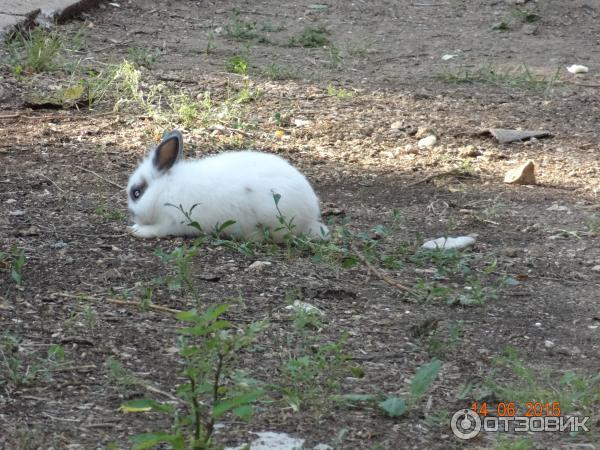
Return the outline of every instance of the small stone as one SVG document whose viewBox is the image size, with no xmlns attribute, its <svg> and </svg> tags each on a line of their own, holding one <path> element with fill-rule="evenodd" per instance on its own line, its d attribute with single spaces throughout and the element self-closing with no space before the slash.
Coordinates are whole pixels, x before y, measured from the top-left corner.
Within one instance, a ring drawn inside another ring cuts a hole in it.
<svg viewBox="0 0 600 450">
<path fill-rule="evenodd" d="M 561 211 L 561 212 L 565 211 L 569 211 L 569 208 L 565 206 L 554 204 L 553 205 L 545 209 L 548 211 Z"/>
<path fill-rule="evenodd" d="M 482 153 L 478 150 L 472 145 L 470 145 L 463 147 L 459 148 L 459 156 L 464 158 L 469 157 L 476 157 L 481 155 Z"/>
<path fill-rule="evenodd" d="M 316 314 L 324 317 L 324 312 L 315 306 L 303 301 L 296 300 L 292 304 L 285 307 L 285 309 L 290 310 L 306 313 L 312 314 Z"/>
<path fill-rule="evenodd" d="M 504 182 L 510 184 L 532 185 L 536 184 L 534 169 L 535 167 L 533 161 L 529 160 L 524 164 L 514 169 L 509 170 L 505 175 Z"/>
<path fill-rule="evenodd" d="M 403 150 L 405 154 L 418 154 L 418 149 L 415 145 L 411 144 L 406 144 Z"/>
<path fill-rule="evenodd" d="M 393 130 L 399 130 L 403 128 L 403 123 L 400 121 L 395 121 L 390 125 L 390 129 Z"/>
<path fill-rule="evenodd" d="M 20 216 L 25 215 L 25 211 L 21 210 L 14 210 L 16 211 L 11 211 L 7 214 L 10 216 Z"/>
<path fill-rule="evenodd" d="M 247 270 L 254 271 L 261 271 L 268 267 L 272 265 L 272 263 L 268 261 L 263 261 L 257 260 L 250 265 Z"/>
<path fill-rule="evenodd" d="M 505 256 L 513 258 L 518 256 L 519 250 L 519 249 L 511 247 L 507 247 L 500 250 L 500 254 L 501 254 Z"/>
<path fill-rule="evenodd" d="M 307 127 L 311 125 L 313 123 L 309 120 L 307 120 L 295 118 L 293 120 L 293 124 L 297 127 Z"/>
<path fill-rule="evenodd" d="M 435 134 L 430 128 L 426 127 L 418 127 L 417 130 L 414 135 L 416 137 L 414 138 L 420 139 L 429 135 L 431 135 Z"/>
<path fill-rule="evenodd" d="M 333 447 L 330 446 L 326 444 L 320 443 L 315 446 L 313 450 L 333 450 Z"/>
<path fill-rule="evenodd" d="M 470 246 L 475 243 L 475 238 L 471 236 L 463 236 L 459 237 L 441 237 L 437 239 L 428 241 L 423 244 L 421 248 L 430 249 L 462 249 Z"/>
<path fill-rule="evenodd" d="M 596 265 L 592 267 L 591 270 L 595 272 L 600 272 L 600 265 Z"/>
<path fill-rule="evenodd" d="M 11 199 L 8 199 L 4 202 L 7 204 L 12 204 L 16 202 L 16 199 L 15 199 L 9 198 Z"/>
<path fill-rule="evenodd" d="M 545 340 L 544 343 L 544 344 L 546 348 L 551 348 L 555 346 L 553 345 L 555 345 L 553 341 L 549 340 Z"/>
<path fill-rule="evenodd" d="M 542 325 L 540 322 L 536 322 L 534 325 L 534 326 L 539 327 L 543 326 Z"/>
<path fill-rule="evenodd" d="M 39 235 L 39 231 L 37 227 L 33 226 L 28 227 L 30 228 L 22 229 L 17 231 L 17 235 L 25 237 L 30 236 L 35 236 Z"/>
<path fill-rule="evenodd" d="M 587 66 L 574 64 L 566 68 L 571 74 L 586 73 L 590 70 L 589 69 Z"/>
<path fill-rule="evenodd" d="M 418 148 L 431 148 L 435 145 L 437 141 L 437 137 L 434 135 L 430 135 L 428 136 L 423 138 L 419 140 L 417 144 Z"/>
</svg>

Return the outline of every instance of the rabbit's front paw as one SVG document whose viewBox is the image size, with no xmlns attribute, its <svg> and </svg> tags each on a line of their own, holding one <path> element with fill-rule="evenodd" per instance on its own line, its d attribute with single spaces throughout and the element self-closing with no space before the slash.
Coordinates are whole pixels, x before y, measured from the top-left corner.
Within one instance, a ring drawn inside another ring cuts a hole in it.
<svg viewBox="0 0 600 450">
<path fill-rule="evenodd" d="M 158 237 L 156 232 L 155 227 L 146 225 L 140 225 L 136 223 L 131 226 L 127 228 L 129 234 L 135 237 L 140 238 L 149 238 Z"/>
</svg>

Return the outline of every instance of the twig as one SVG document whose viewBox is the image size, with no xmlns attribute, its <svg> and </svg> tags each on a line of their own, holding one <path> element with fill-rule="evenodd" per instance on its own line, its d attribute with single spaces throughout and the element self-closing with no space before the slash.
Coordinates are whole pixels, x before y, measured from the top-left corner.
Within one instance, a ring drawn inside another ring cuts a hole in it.
<svg viewBox="0 0 600 450">
<path fill-rule="evenodd" d="M 109 298 L 106 301 L 114 304 L 128 306 L 134 306 L 140 308 L 146 307 L 152 309 L 175 314 L 182 312 L 179 310 L 163 306 L 150 303 L 147 305 L 143 305 L 142 302 L 131 301 Z"/>
<path fill-rule="evenodd" d="M 42 415 L 49 418 L 53 420 L 59 421 L 72 422 L 81 422 L 81 420 L 79 419 L 72 419 L 56 417 L 49 414 L 45 412 L 42 412 Z"/>
<path fill-rule="evenodd" d="M 122 190 L 126 189 L 122 186 L 100 175 L 93 171 L 80 166 L 73 166 L 76 168 L 92 174 L 104 181 Z"/>
<path fill-rule="evenodd" d="M 354 244 L 351 244 L 351 248 L 356 254 L 359 259 L 366 267 L 369 272 L 382 281 L 395 288 L 407 292 L 411 292 L 411 289 L 407 287 L 388 276 L 372 265 L 362 253 L 356 248 Z"/>
<path fill-rule="evenodd" d="M 40 175 L 47 180 L 53 185 L 62 193 L 66 195 L 66 192 L 51 179 L 42 173 L 40 171 L 39 175 Z"/>
<path fill-rule="evenodd" d="M 70 371 L 74 371 L 84 369 L 95 369 L 98 367 L 95 365 L 92 364 L 88 365 L 76 366 L 62 367 L 58 367 L 51 369 L 54 372 Z"/>
<path fill-rule="evenodd" d="M 577 86 L 595 88 L 600 88 L 600 84 L 583 83 L 579 83 L 573 82 L 570 81 L 569 83 Z"/>
<path fill-rule="evenodd" d="M 246 137 L 252 138 L 254 136 L 251 134 L 238 129 L 229 127 L 223 125 L 224 129 L 228 131 L 240 134 Z"/>
<path fill-rule="evenodd" d="M 159 394 L 165 396 L 170 399 L 179 403 L 182 403 L 182 400 L 178 398 L 167 392 L 161 390 L 153 386 L 144 384 L 143 387 L 147 390 L 151 392 Z"/>
<path fill-rule="evenodd" d="M 94 119 L 94 118 L 118 114 L 117 112 L 111 111 L 110 112 L 106 112 L 94 114 L 79 114 L 75 115 L 71 114 L 62 114 L 46 115 L 38 116 L 34 115 L 30 116 L 18 113 L 16 114 L 0 115 L 0 120 L 17 118 L 29 120 L 61 120 L 66 119 L 71 120 L 75 120 Z"/>
</svg>

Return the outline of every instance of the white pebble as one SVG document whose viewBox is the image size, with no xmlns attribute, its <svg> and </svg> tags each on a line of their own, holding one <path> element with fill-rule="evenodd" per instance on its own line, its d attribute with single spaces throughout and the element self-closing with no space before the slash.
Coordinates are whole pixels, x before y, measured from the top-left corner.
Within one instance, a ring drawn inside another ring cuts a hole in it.
<svg viewBox="0 0 600 450">
<path fill-rule="evenodd" d="M 308 303 L 297 300 L 293 304 L 285 307 L 285 309 L 298 311 L 299 312 L 310 313 L 317 314 L 324 317 L 324 313 L 318 308 Z"/>
<path fill-rule="evenodd" d="M 417 144 L 418 148 L 431 148 L 435 145 L 437 141 L 437 137 L 434 135 L 430 135 L 428 136 L 423 138 L 419 140 Z"/>
<path fill-rule="evenodd" d="M 258 260 L 254 262 L 248 267 L 248 270 L 260 271 L 269 266 L 273 264 L 272 263 L 268 261 L 262 261 Z"/>
<path fill-rule="evenodd" d="M 566 68 L 571 74 L 586 73 L 590 70 L 589 69 L 588 67 L 583 65 L 578 65 L 574 64 Z"/>
<path fill-rule="evenodd" d="M 555 346 L 553 345 L 555 345 L 553 341 L 549 340 L 545 340 L 544 343 L 544 344 L 546 348 L 551 348 Z"/>
<path fill-rule="evenodd" d="M 462 236 L 458 237 L 441 237 L 436 239 L 425 242 L 422 246 L 422 248 L 429 249 L 462 249 L 470 246 L 475 243 L 475 238 L 468 236 Z"/>
</svg>

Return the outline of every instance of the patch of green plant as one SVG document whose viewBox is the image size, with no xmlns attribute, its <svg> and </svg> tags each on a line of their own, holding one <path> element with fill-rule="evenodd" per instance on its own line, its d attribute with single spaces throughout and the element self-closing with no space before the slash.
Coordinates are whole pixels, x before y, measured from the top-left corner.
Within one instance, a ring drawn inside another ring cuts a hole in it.
<svg viewBox="0 0 600 450">
<path fill-rule="evenodd" d="M 284 31 L 285 30 L 285 26 L 281 25 L 276 25 L 269 23 L 263 23 L 259 28 L 260 31 L 265 32 L 269 32 L 271 33 Z"/>
<path fill-rule="evenodd" d="M 160 277 L 154 281 L 157 284 L 163 284 L 168 286 L 169 290 L 177 291 L 184 288 L 198 301 L 198 294 L 192 279 L 190 266 L 191 262 L 198 252 L 199 248 L 204 242 L 204 238 L 199 238 L 191 245 L 182 244 L 168 253 L 159 248 L 155 250 L 155 254 L 160 260 L 164 264 L 168 267 L 171 266 L 174 273 Z"/>
<path fill-rule="evenodd" d="M 121 211 L 116 209 L 112 209 L 109 207 L 102 205 L 95 208 L 94 213 L 100 217 L 106 220 L 115 221 L 122 221 L 126 219 L 127 215 Z"/>
<path fill-rule="evenodd" d="M 142 66 L 148 68 L 152 67 L 156 61 L 160 58 L 161 53 L 160 49 L 156 48 L 151 49 L 140 47 L 130 47 L 127 52 L 128 54 L 128 60 L 132 62 L 138 66 Z"/>
<path fill-rule="evenodd" d="M 226 36 L 238 41 L 250 41 L 259 38 L 260 36 L 257 30 L 256 23 L 251 23 L 240 19 L 236 16 L 230 23 L 226 25 L 225 30 Z"/>
<path fill-rule="evenodd" d="M 23 280 L 22 277 L 23 268 L 25 264 L 25 254 L 23 249 L 14 246 L 10 254 L 0 251 L 0 267 L 4 267 L 10 269 L 10 273 L 13 280 L 17 285 L 21 285 Z"/>
<path fill-rule="evenodd" d="M 262 94 L 261 90 L 256 89 L 252 89 L 247 82 L 237 93 L 234 100 L 238 103 L 246 103 L 254 101 L 260 98 Z"/>
<path fill-rule="evenodd" d="M 35 28 L 27 32 L 23 31 L 19 31 L 13 34 L 8 42 L 7 46 L 10 56 L 10 60 L 13 71 L 16 75 L 33 72 L 44 72 L 58 69 L 61 64 L 61 50 L 63 46 L 63 37 L 54 31 L 50 31 L 42 28 Z"/>
<path fill-rule="evenodd" d="M 561 415 L 571 414 L 576 412 L 582 415 L 592 415 L 600 405 L 600 374 L 585 374 L 572 371 L 556 372 L 549 369 L 534 369 L 522 360 L 517 350 L 512 347 L 506 347 L 501 356 L 495 359 L 496 373 L 485 380 L 485 386 L 493 392 L 496 397 L 514 400 L 519 406 L 519 411 L 526 411 L 526 402 L 533 402 L 537 401 L 543 404 L 556 402 L 560 405 Z M 506 369 L 511 371 L 514 377 L 514 381 L 506 382 Z"/>
<path fill-rule="evenodd" d="M 596 235 L 600 235 L 600 217 L 596 216 L 597 215 L 593 215 L 587 219 L 586 220 L 585 224 L 591 234 Z"/>
<path fill-rule="evenodd" d="M 327 92 L 329 96 L 337 98 L 339 100 L 348 100 L 354 97 L 354 93 L 346 89 L 342 88 L 337 88 L 332 85 L 328 85 Z"/>
<path fill-rule="evenodd" d="M 522 22 L 528 23 L 532 23 L 537 21 L 541 19 L 540 15 L 532 11 L 522 8 L 514 8 L 511 12 L 512 16 L 516 19 Z"/>
<path fill-rule="evenodd" d="M 223 319 L 228 310 L 228 305 L 218 305 L 207 308 L 202 314 L 194 310 L 179 313 L 176 317 L 188 325 L 177 331 L 182 337 L 178 343 L 184 367 L 181 375 L 185 381 L 177 387 L 177 396 L 185 407 L 179 409 L 171 403 L 161 402 L 150 399 L 133 400 L 122 405 L 121 410 L 131 412 L 154 412 L 171 415 L 173 424 L 170 429 L 136 435 L 133 439 L 133 449 L 138 450 L 147 449 L 163 443 L 169 444 L 174 450 L 181 450 L 189 448 L 200 450 L 218 448 L 213 438 L 216 421 L 230 413 L 247 422 L 252 416 L 254 403 L 264 397 L 265 393 L 259 381 L 248 377 L 243 371 L 237 369 L 240 355 L 253 344 L 257 337 L 266 327 L 265 322 L 255 322 L 240 330 L 234 329 L 228 321 Z"/>
<path fill-rule="evenodd" d="M 186 127 L 192 126 L 197 120 L 200 115 L 200 108 L 197 102 L 190 98 L 189 94 L 181 93 L 168 96 L 168 104 L 174 115 L 174 120 Z"/>
<path fill-rule="evenodd" d="M 124 368 L 121 362 L 111 357 L 107 359 L 106 365 L 111 382 L 121 390 L 124 392 L 131 390 L 139 386 L 147 386 L 151 384 L 149 381 L 135 375 L 130 371 Z"/>
<path fill-rule="evenodd" d="M 260 73 L 264 76 L 272 80 L 276 80 L 295 79 L 299 78 L 299 71 L 297 68 L 279 65 L 275 63 L 272 63 L 260 69 Z"/>
<path fill-rule="evenodd" d="M 450 422 L 451 418 L 450 414 L 448 410 L 444 409 L 433 413 L 427 414 L 426 415 L 424 420 L 425 424 L 433 428 L 446 428 Z"/>
<path fill-rule="evenodd" d="M 377 406 L 385 412 L 390 417 L 396 418 L 405 415 L 411 410 L 416 408 L 420 401 L 436 379 L 441 367 L 441 362 L 435 359 L 430 362 L 418 368 L 408 387 L 408 397 L 402 398 L 394 395 L 385 397 L 381 399 L 382 396 L 378 394 L 373 395 L 367 394 L 346 394 L 336 397 L 339 401 L 352 403 L 357 402 L 376 402 Z"/>
<path fill-rule="evenodd" d="M 420 337 L 424 344 L 426 352 L 432 357 L 440 359 L 444 359 L 451 354 L 451 350 L 458 348 L 461 341 L 461 335 L 462 323 L 458 322 L 449 325 L 446 334 L 436 328 L 434 328 Z"/>
<path fill-rule="evenodd" d="M 535 448 L 535 446 L 531 439 L 523 437 L 519 438 L 514 438 L 508 437 L 498 433 L 498 437 L 494 446 L 494 450 L 531 450 Z"/>
<path fill-rule="evenodd" d="M 490 65 L 485 65 L 475 68 L 461 67 L 436 75 L 435 78 L 448 83 L 485 84 L 528 89 L 538 91 L 547 91 L 555 85 L 559 78 L 559 74 L 558 70 L 553 76 L 543 75 L 537 75 L 532 73 L 527 66 L 523 65 L 512 68 L 495 67 Z"/>
<path fill-rule="evenodd" d="M 298 47 L 313 48 L 324 47 L 330 43 L 329 37 L 329 32 L 325 28 L 321 27 L 317 28 L 311 27 L 307 27 L 298 35 L 290 38 L 288 45 L 292 47 Z"/>
<path fill-rule="evenodd" d="M 471 273 L 471 268 L 472 256 L 470 253 L 461 251 L 456 249 L 450 249 L 436 248 L 434 249 L 423 249 L 416 252 L 410 259 L 414 263 L 421 267 L 434 266 L 439 277 L 443 277 L 449 274 L 458 274 L 465 275 Z"/>
<path fill-rule="evenodd" d="M 34 381 L 40 372 L 41 368 L 39 363 L 28 364 L 21 358 L 19 346 L 21 339 L 17 336 L 7 331 L 0 337 L 0 386 L 10 390 L 29 385 Z"/>
<path fill-rule="evenodd" d="M 301 306 L 292 307 L 293 315 L 292 322 L 294 331 L 288 338 L 287 347 L 290 353 L 288 357 L 282 361 L 279 371 L 281 375 L 280 379 L 274 389 L 280 392 L 285 402 L 295 411 L 303 409 L 314 409 L 319 410 L 325 407 L 333 401 L 335 395 L 339 395 L 341 388 L 341 380 L 352 373 L 347 354 L 344 350 L 347 339 L 347 335 L 342 335 L 339 340 L 332 342 L 321 342 L 316 331 L 322 328 L 319 313 Z"/>
<path fill-rule="evenodd" d="M 248 60 L 241 56 L 233 56 L 227 63 L 227 71 L 231 73 L 242 75 L 247 75 L 248 71 Z"/>
<path fill-rule="evenodd" d="M 365 58 L 374 46 L 375 43 L 373 41 L 359 40 L 361 41 L 348 42 L 345 47 L 346 51 L 350 56 L 358 58 Z"/>
<path fill-rule="evenodd" d="M 327 45 L 329 60 L 328 67 L 331 69 L 337 69 L 340 65 L 343 59 L 340 49 L 334 44 L 330 42 L 328 46 Z"/>
</svg>

